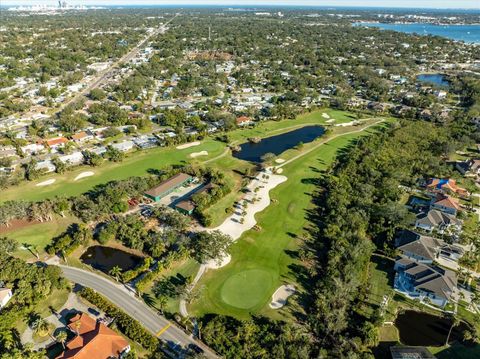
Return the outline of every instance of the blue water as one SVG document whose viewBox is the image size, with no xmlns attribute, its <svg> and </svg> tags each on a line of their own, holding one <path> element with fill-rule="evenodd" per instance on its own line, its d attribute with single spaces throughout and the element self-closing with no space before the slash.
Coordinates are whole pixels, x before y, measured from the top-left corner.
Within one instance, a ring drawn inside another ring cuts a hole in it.
<svg viewBox="0 0 480 359">
<path fill-rule="evenodd" d="M 416 79 L 418 82 L 427 84 L 431 85 L 435 85 L 441 87 L 448 87 L 450 83 L 446 80 L 444 75 L 440 74 L 421 74 L 416 77 Z"/>
<path fill-rule="evenodd" d="M 268 153 L 272 153 L 278 155 L 289 149 L 293 148 L 301 142 L 306 143 L 312 142 L 318 137 L 324 134 L 325 131 L 323 127 L 314 125 L 312 126 L 308 126 L 282 134 L 262 139 L 259 143 L 252 143 L 248 142 L 240 145 L 241 151 L 233 153 L 233 156 L 239 159 L 257 163 L 262 163 L 262 156 Z"/>
<path fill-rule="evenodd" d="M 390 30 L 407 33 L 414 33 L 422 35 L 435 35 L 455 40 L 464 41 L 468 43 L 480 43 L 480 25 L 438 25 L 418 23 L 405 24 L 375 23 L 357 23 L 356 26 L 377 27 L 384 30 Z"/>
</svg>

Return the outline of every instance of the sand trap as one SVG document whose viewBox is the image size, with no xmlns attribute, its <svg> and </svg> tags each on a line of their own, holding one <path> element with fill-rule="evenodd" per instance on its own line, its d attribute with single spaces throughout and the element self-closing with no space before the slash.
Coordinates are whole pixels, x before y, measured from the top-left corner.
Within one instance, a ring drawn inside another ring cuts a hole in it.
<svg viewBox="0 0 480 359">
<path fill-rule="evenodd" d="M 273 309 L 278 309 L 286 305 L 288 298 L 289 297 L 295 293 L 295 287 L 292 285 L 281 285 L 275 292 L 272 296 L 272 302 L 268 305 Z"/>
<path fill-rule="evenodd" d="M 75 177 L 74 181 L 76 181 L 83 178 L 91 176 L 95 175 L 94 174 L 94 172 L 90 171 L 86 171 L 81 173 Z"/>
<path fill-rule="evenodd" d="M 47 186 L 52 184 L 55 183 L 56 179 L 49 179 L 51 180 L 47 180 L 40 183 L 36 184 L 36 186 Z"/>
<path fill-rule="evenodd" d="M 195 152 L 191 154 L 190 155 L 191 158 L 195 158 L 201 156 L 206 156 L 208 155 L 208 151 L 203 151 L 199 152 Z"/>
<path fill-rule="evenodd" d="M 218 269 L 227 265 L 231 260 L 231 257 L 228 253 L 227 255 L 221 258 L 222 259 L 218 261 L 216 260 L 212 260 L 208 261 L 205 265 L 207 269 Z"/>
<path fill-rule="evenodd" d="M 187 143 L 177 146 L 176 149 L 184 149 L 200 145 L 200 141 L 194 141 L 196 142 Z"/>
<path fill-rule="evenodd" d="M 330 119 L 330 116 L 326 113 L 322 113 L 322 117 L 326 119 Z"/>
<path fill-rule="evenodd" d="M 279 164 L 286 162 L 285 161 L 285 160 L 281 158 L 279 158 L 274 161 Z"/>
<path fill-rule="evenodd" d="M 328 123 L 331 123 L 335 121 L 335 119 L 330 119 L 324 122 Z"/>
<path fill-rule="evenodd" d="M 277 168 L 275 172 L 277 173 L 275 174 L 279 174 L 283 173 L 283 168 L 279 168 L 278 169 Z"/>
</svg>

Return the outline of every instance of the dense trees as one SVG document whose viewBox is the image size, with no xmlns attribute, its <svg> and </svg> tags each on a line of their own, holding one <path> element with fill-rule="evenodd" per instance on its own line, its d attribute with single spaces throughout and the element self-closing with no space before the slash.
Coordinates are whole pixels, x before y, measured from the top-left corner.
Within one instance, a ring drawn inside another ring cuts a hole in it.
<svg viewBox="0 0 480 359">
<path fill-rule="evenodd" d="M 210 260 L 221 260 L 221 257 L 226 255 L 228 247 L 231 244 L 232 240 L 230 236 L 224 234 L 218 230 L 210 232 L 205 231 L 196 233 L 194 238 L 190 243 L 192 249 L 195 257 L 200 263 L 205 263 Z"/>
</svg>

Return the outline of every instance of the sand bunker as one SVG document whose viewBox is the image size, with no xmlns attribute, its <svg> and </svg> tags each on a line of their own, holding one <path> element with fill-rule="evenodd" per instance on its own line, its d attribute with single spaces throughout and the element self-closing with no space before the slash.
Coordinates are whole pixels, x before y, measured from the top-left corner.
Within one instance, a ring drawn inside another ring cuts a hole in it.
<svg viewBox="0 0 480 359">
<path fill-rule="evenodd" d="M 278 309 L 286 305 L 288 298 L 289 297 L 295 293 L 295 287 L 292 285 L 281 285 L 275 292 L 272 296 L 272 302 L 268 305 L 273 309 Z"/>
<path fill-rule="evenodd" d="M 277 169 L 276 169 L 275 173 L 278 174 L 284 173 L 283 172 L 283 168 L 279 168 Z"/>
<path fill-rule="evenodd" d="M 274 161 L 279 164 L 286 162 L 285 161 L 285 160 L 281 158 L 279 158 Z"/>
<path fill-rule="evenodd" d="M 90 171 L 86 171 L 81 173 L 75 177 L 74 181 L 76 181 L 83 178 L 91 176 L 95 175 L 94 174 L 94 172 Z"/>
<path fill-rule="evenodd" d="M 322 113 L 322 117 L 326 119 L 330 119 L 330 116 L 326 113 Z"/>
<path fill-rule="evenodd" d="M 227 255 L 221 258 L 221 260 L 211 260 L 209 261 L 205 264 L 206 268 L 211 269 L 218 269 L 227 265 L 231 260 L 231 257 L 228 253 Z"/>
<path fill-rule="evenodd" d="M 200 145 L 200 141 L 194 141 L 196 142 L 187 143 L 177 146 L 176 149 L 184 149 Z"/>
<path fill-rule="evenodd" d="M 328 123 L 331 123 L 335 121 L 335 119 L 330 119 L 324 122 Z"/>
<path fill-rule="evenodd" d="M 49 179 L 51 180 L 47 180 L 40 183 L 36 184 L 36 186 L 47 186 L 52 184 L 57 180 L 55 179 Z"/>
<path fill-rule="evenodd" d="M 203 151 L 199 152 L 195 152 L 191 154 L 190 155 L 191 158 L 195 158 L 201 156 L 206 156 L 208 155 L 208 151 Z"/>
</svg>

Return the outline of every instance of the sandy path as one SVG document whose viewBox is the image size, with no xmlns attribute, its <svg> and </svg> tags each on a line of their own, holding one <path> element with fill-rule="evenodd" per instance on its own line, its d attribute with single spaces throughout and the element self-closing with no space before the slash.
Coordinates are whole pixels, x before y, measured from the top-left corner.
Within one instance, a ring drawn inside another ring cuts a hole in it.
<svg viewBox="0 0 480 359">
<path fill-rule="evenodd" d="M 55 183 L 56 179 L 50 179 L 45 181 L 44 181 L 40 183 L 36 184 L 36 186 L 47 186 L 52 184 Z"/>
<path fill-rule="evenodd" d="M 208 151 L 203 151 L 199 152 L 195 152 L 191 154 L 190 155 L 191 158 L 195 158 L 201 156 L 206 156 L 208 155 Z"/>
<path fill-rule="evenodd" d="M 200 145 L 200 141 L 197 141 L 193 142 L 187 143 L 177 146 L 176 149 L 185 149 L 196 146 Z"/>
<path fill-rule="evenodd" d="M 289 297 L 294 294 L 296 290 L 294 286 L 292 285 L 281 285 L 275 292 L 272 296 L 272 302 L 268 305 L 273 309 L 278 309 L 286 305 L 288 298 Z"/>
<path fill-rule="evenodd" d="M 94 174 L 94 172 L 90 171 L 86 171 L 81 173 L 75 177 L 74 181 L 76 181 L 83 178 L 91 176 L 95 175 Z"/>
</svg>

